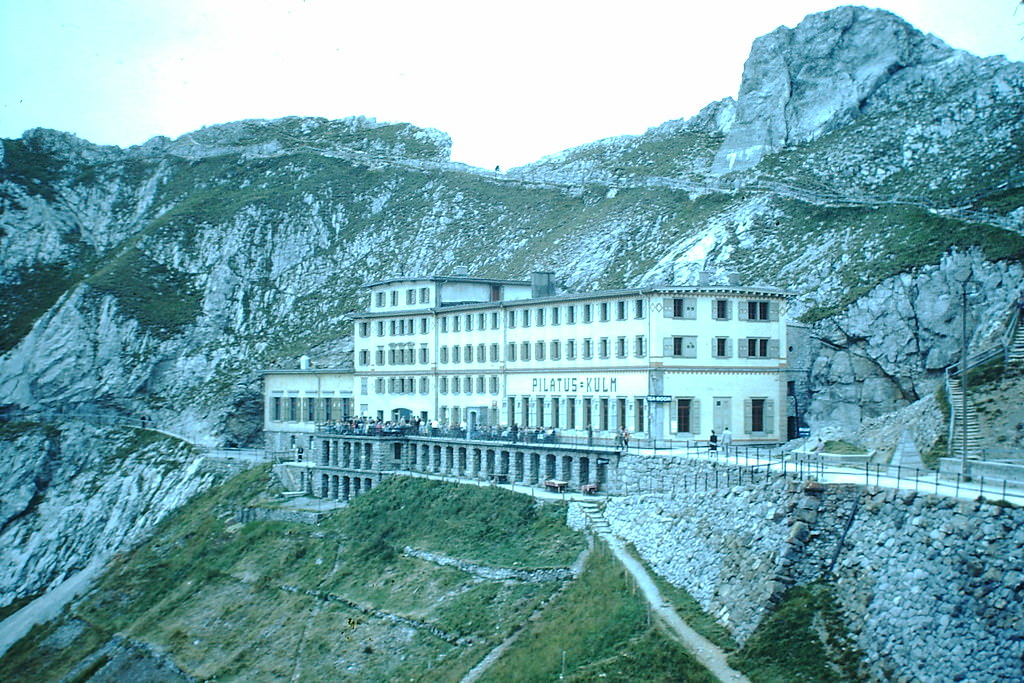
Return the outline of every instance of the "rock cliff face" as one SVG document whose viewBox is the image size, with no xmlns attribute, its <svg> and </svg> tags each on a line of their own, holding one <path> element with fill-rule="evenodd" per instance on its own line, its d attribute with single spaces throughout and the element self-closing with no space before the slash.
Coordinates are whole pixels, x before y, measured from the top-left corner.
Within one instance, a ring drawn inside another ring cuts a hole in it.
<svg viewBox="0 0 1024 683">
<path fill-rule="evenodd" d="M 59 427 L 30 423 L 4 423 L 0 448 L 0 605 L 6 605 L 16 598 L 44 592 L 95 561 L 127 549 L 145 537 L 165 515 L 220 479 L 217 474 L 203 467 L 203 458 L 186 444 L 151 433 L 119 428 L 98 428 L 83 422 L 69 421 Z"/>
</svg>

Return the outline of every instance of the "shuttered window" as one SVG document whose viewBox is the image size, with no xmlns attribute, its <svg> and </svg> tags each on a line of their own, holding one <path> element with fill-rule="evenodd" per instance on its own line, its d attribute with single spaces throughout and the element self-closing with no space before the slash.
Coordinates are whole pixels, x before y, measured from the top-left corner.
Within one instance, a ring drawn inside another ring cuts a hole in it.
<svg viewBox="0 0 1024 683">
<path fill-rule="evenodd" d="M 763 398 L 747 398 L 744 402 L 744 432 L 750 434 L 774 434 L 774 403 L 771 399 Z"/>
</svg>

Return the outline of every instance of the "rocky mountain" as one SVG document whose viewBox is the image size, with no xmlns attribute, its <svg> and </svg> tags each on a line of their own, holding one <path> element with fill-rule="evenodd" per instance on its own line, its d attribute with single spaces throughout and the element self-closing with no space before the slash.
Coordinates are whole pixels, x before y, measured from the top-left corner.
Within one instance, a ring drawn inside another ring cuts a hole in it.
<svg viewBox="0 0 1024 683">
<path fill-rule="evenodd" d="M 797 292 L 789 313 L 806 324 L 813 347 L 804 354 L 810 425 L 852 432 L 863 422 L 929 396 L 940 384 L 942 367 L 958 359 L 962 311 L 958 273 L 971 267 L 969 326 L 974 347 L 985 345 L 1006 318 L 1024 276 L 1024 64 L 958 52 L 884 11 L 845 7 L 809 17 L 794 28 L 781 28 L 754 42 L 737 98 L 711 103 L 694 118 L 664 123 L 639 136 L 601 140 L 501 174 L 450 162 L 450 139 L 442 132 L 360 118 L 337 121 L 309 118 L 236 122 L 126 149 L 98 146 L 65 133 L 39 128 L 2 144 L 0 179 L 0 404 L 50 411 L 75 409 L 122 415 L 145 415 L 198 443 L 245 444 L 259 432 L 259 368 L 288 365 L 305 352 L 323 366 L 350 360 L 350 313 L 364 306 L 361 289 L 368 281 L 395 276 L 450 272 L 458 264 L 486 276 L 524 277 L 534 269 L 552 270 L 566 290 L 717 280 L 736 273 L 742 283 L 784 286 Z"/>
</svg>

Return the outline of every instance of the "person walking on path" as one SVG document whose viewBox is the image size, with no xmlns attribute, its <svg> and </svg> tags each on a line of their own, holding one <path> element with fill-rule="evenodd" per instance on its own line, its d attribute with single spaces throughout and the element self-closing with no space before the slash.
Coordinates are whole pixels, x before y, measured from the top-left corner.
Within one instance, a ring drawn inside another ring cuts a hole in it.
<svg viewBox="0 0 1024 683">
<path fill-rule="evenodd" d="M 728 426 L 726 426 L 723 432 L 721 440 L 723 449 L 723 452 L 727 457 L 729 454 L 732 441 L 732 434 Z"/>
</svg>

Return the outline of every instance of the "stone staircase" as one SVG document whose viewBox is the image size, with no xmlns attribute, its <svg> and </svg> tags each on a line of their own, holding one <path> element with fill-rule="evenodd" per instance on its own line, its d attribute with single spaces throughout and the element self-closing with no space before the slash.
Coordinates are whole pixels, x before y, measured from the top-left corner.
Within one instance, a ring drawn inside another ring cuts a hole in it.
<svg viewBox="0 0 1024 683">
<path fill-rule="evenodd" d="M 953 421 L 951 432 L 951 455 L 958 458 L 962 458 L 964 454 L 964 396 L 960 379 L 951 377 L 948 381 L 949 397 L 952 409 Z M 973 405 L 968 398 L 966 409 L 966 442 L 967 458 L 972 459 L 980 459 L 981 455 L 980 438 L 980 429 L 977 414 Z"/>
<path fill-rule="evenodd" d="M 1008 371 L 1019 374 L 1024 372 L 1024 325 L 1018 324 L 1014 337 L 1007 351 L 1006 367 Z"/>
<path fill-rule="evenodd" d="M 612 535 L 612 530 L 602 512 L 601 506 L 598 502 L 584 501 L 580 503 L 582 511 L 594 532 L 601 536 L 608 536 Z"/>
</svg>

